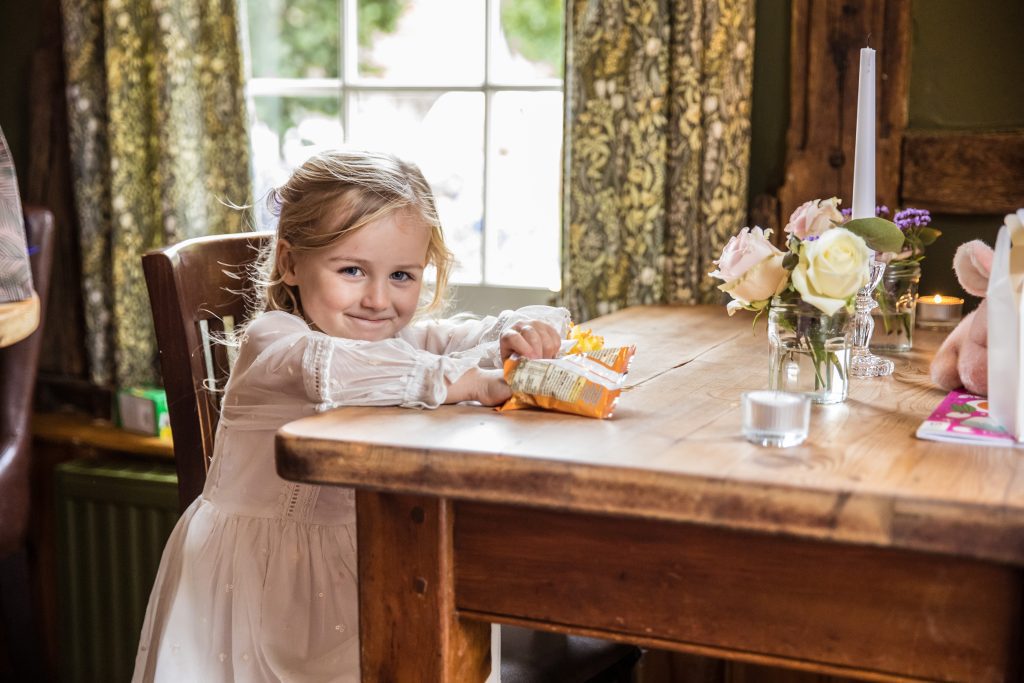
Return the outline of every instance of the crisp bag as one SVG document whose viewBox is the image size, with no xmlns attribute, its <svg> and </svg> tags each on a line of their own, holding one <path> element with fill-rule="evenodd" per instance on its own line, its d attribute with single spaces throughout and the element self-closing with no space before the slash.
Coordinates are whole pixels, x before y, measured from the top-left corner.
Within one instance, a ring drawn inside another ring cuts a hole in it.
<svg viewBox="0 0 1024 683">
<path fill-rule="evenodd" d="M 502 411 L 533 407 L 603 419 L 612 415 L 623 387 L 630 363 L 635 352 L 634 345 L 574 353 L 556 358 L 532 360 L 517 356 L 506 359 L 504 366 L 504 376 L 512 391 L 512 398 L 498 409 Z"/>
<path fill-rule="evenodd" d="M 1024 352 L 1024 337 L 1022 307 L 1024 300 L 1021 290 L 1024 279 L 1024 227 L 1016 216 L 1010 215 L 998 234 L 986 298 L 988 309 L 988 378 L 990 415 L 1014 436 L 1017 441 L 1024 441 L 1024 367 L 1021 362 Z"/>
</svg>

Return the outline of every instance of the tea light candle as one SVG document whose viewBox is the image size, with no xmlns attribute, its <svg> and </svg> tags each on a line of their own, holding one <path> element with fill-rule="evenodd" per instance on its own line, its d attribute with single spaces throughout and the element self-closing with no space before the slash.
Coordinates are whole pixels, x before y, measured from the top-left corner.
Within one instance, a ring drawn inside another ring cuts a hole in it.
<svg viewBox="0 0 1024 683">
<path fill-rule="evenodd" d="M 742 393 L 742 425 L 743 435 L 747 440 L 762 446 L 781 447 L 795 446 L 803 442 L 808 435 L 810 411 L 810 399 L 807 395 L 779 391 L 763 390 Z"/>
<path fill-rule="evenodd" d="M 927 329 L 948 329 L 956 326 L 962 316 L 962 306 L 965 301 L 961 298 L 936 294 L 932 296 L 922 296 L 918 298 L 916 309 L 916 321 L 918 326 Z"/>
</svg>

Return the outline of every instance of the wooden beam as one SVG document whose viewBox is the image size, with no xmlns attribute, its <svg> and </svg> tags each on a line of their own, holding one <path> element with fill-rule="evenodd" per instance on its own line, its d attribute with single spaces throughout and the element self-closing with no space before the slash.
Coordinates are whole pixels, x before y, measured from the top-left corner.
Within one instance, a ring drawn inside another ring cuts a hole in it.
<svg viewBox="0 0 1024 683">
<path fill-rule="evenodd" d="M 911 680 L 1003 681 L 1012 679 L 1016 655 L 1015 639 L 1020 607 L 1020 573 L 1013 567 L 891 549 L 813 542 L 692 525 L 643 521 L 505 506 L 460 502 L 455 505 L 456 596 L 459 613 L 530 625 L 556 624 L 613 639 L 626 638 L 655 647 L 880 681 Z"/>
<path fill-rule="evenodd" d="M 903 149 L 904 161 L 902 183 L 901 204 L 952 214 L 1003 214 L 1024 207 L 1024 130 L 1002 132 L 952 132 L 924 131 L 908 132 L 904 138 Z"/>
</svg>

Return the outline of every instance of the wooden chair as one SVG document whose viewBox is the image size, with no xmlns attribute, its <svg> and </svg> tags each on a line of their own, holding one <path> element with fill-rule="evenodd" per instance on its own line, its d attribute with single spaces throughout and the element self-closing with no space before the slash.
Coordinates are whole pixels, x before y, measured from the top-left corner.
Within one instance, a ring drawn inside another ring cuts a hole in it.
<svg viewBox="0 0 1024 683">
<path fill-rule="evenodd" d="M 53 260 L 54 222 L 52 212 L 38 207 L 25 207 L 25 223 L 33 281 L 41 306 L 39 327 L 25 339 L 0 350 L 0 389 L 3 399 L 0 409 L 0 613 L 2 617 L 2 638 L 12 669 L 10 680 L 45 680 L 42 649 L 37 626 L 39 622 L 33 609 L 27 543 L 30 505 L 29 496 L 29 480 L 31 460 L 31 419 L 35 381 L 43 335 L 43 328 Z M 7 680 L 7 673 L 0 664 L 0 679 Z"/>
<path fill-rule="evenodd" d="M 180 506 L 183 510 L 201 493 L 212 454 L 219 411 L 219 394 L 209 391 L 210 382 L 223 389 L 230 366 L 224 345 L 209 343 L 209 334 L 223 334 L 225 320 L 237 327 L 246 319 L 246 298 L 254 292 L 247 272 L 259 250 L 272 236 L 265 232 L 236 235 L 201 237 L 143 255 L 142 261 L 151 303 L 170 418 L 178 480 Z M 633 668 L 640 656 L 640 650 L 632 646 L 589 638 L 537 632 L 506 625 L 502 627 L 502 683 L 625 683 L 631 680 Z"/>
</svg>

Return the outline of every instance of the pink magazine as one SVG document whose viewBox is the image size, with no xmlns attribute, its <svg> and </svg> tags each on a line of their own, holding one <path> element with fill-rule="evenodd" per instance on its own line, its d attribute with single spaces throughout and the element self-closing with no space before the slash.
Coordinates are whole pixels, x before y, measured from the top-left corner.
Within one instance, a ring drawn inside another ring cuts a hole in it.
<svg viewBox="0 0 1024 683">
<path fill-rule="evenodd" d="M 951 391 L 916 432 L 916 436 L 921 439 L 948 442 L 998 446 L 1014 446 L 1018 445 L 1012 436 L 989 416 L 987 398 L 959 391 Z"/>
</svg>

